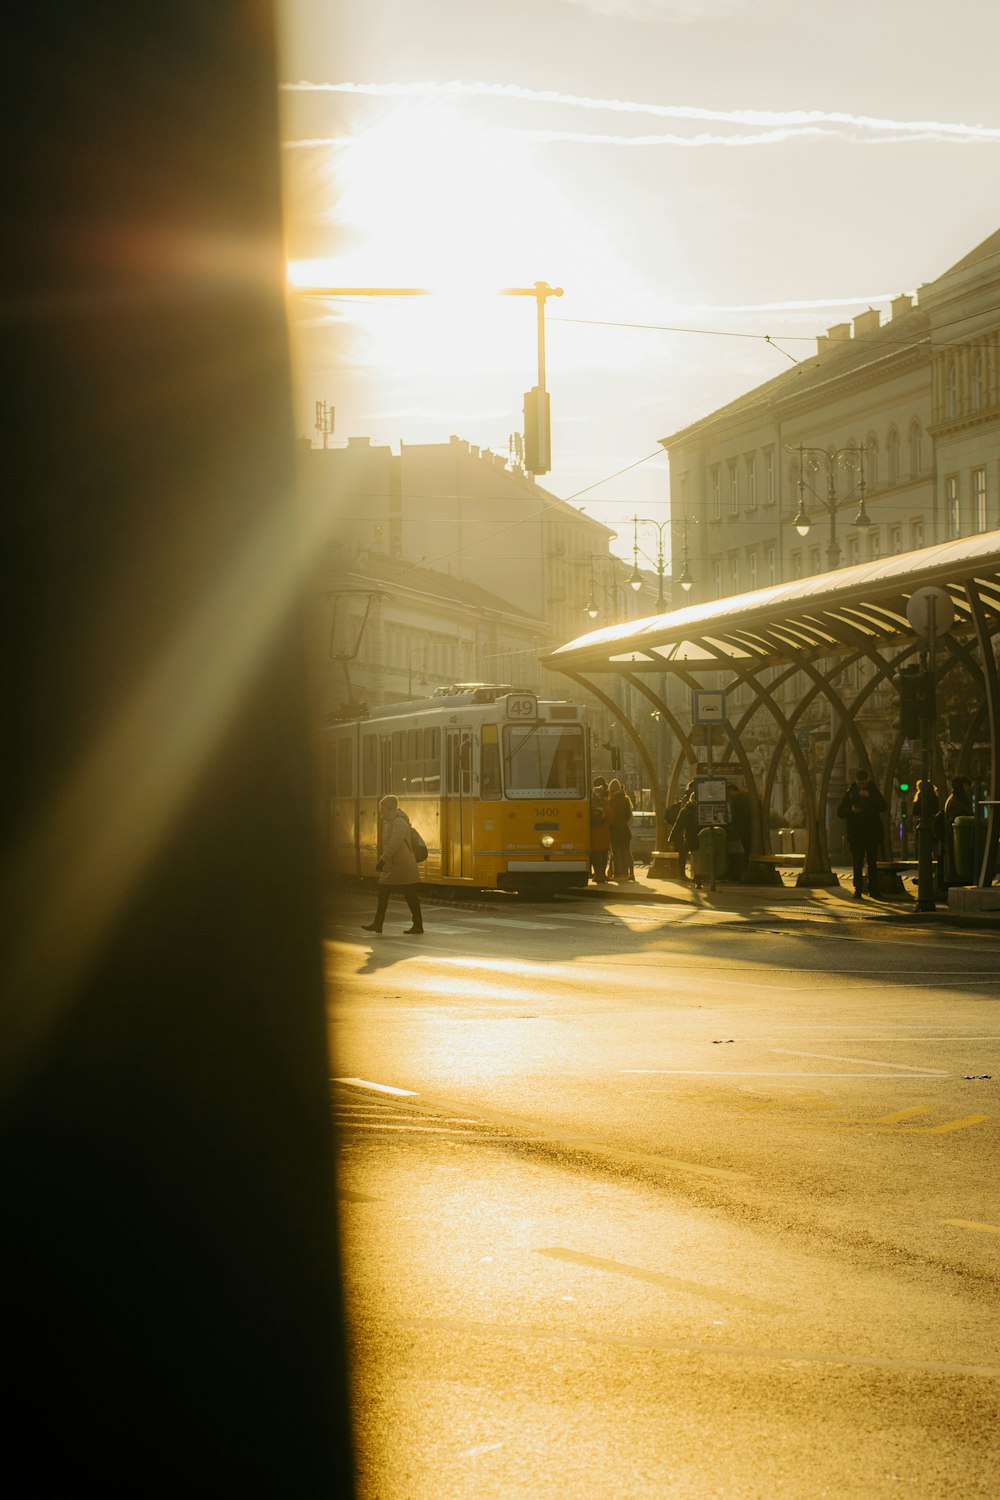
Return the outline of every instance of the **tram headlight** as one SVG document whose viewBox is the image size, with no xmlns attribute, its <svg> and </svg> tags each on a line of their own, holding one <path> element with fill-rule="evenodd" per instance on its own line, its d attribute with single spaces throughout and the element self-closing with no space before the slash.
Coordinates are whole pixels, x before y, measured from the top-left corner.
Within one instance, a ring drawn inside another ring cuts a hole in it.
<svg viewBox="0 0 1000 1500">
<path fill-rule="evenodd" d="M 546 834 L 541 839 L 541 843 L 544 848 L 551 848 L 555 845 L 555 840 L 552 835 Z"/>
</svg>

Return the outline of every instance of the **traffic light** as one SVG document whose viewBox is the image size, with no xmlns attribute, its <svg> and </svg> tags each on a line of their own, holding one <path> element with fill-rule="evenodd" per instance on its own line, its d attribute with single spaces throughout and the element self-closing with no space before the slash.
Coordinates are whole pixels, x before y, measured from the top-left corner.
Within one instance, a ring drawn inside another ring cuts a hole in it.
<svg viewBox="0 0 1000 1500">
<path fill-rule="evenodd" d="M 934 675 L 931 671 L 923 671 L 917 679 L 916 700 L 916 706 L 921 723 L 932 723 L 936 718 L 936 685 Z"/>
<path fill-rule="evenodd" d="M 919 679 L 921 675 L 919 667 L 911 666 L 901 669 L 899 680 L 899 708 L 900 712 L 899 725 L 901 733 L 908 739 L 919 738 L 921 733 L 921 723 L 917 699 Z"/>
<path fill-rule="evenodd" d="M 548 391 L 536 387 L 524 394 L 524 465 L 528 473 L 536 476 L 546 474 L 550 468 L 550 404 Z"/>
<path fill-rule="evenodd" d="M 934 673 L 913 665 L 902 669 L 899 676 L 900 715 L 899 728 L 906 738 L 918 738 L 922 736 L 925 726 L 936 719 L 936 694 Z"/>
</svg>

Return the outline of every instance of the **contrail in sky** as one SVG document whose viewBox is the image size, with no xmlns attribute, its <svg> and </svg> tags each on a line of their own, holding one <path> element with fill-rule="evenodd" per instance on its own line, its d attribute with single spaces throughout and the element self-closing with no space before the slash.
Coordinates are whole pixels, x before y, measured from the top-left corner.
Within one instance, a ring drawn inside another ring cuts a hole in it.
<svg viewBox="0 0 1000 1500">
<path fill-rule="evenodd" d="M 678 120 L 707 121 L 740 125 L 777 128 L 798 134 L 809 128 L 836 126 L 864 132 L 888 133 L 902 140 L 927 139 L 966 141 L 1000 141 L 1000 128 L 963 123 L 928 120 L 908 121 L 836 111 L 812 110 L 720 110 L 688 105 L 661 105 L 560 93 L 554 90 L 529 89 L 518 85 L 463 81 L 394 83 L 316 83 L 302 81 L 280 85 L 284 91 L 304 93 L 331 93 L 406 98 L 461 97 L 484 97 L 642 115 Z M 632 141 L 647 144 L 689 144 L 691 137 L 592 137 L 552 132 L 542 133 L 545 139 Z M 700 144 L 725 144 L 731 137 L 693 138 Z M 750 138 L 744 142 L 752 145 L 758 141 Z"/>
<path fill-rule="evenodd" d="M 668 145 L 686 148 L 721 147 L 743 147 L 773 144 L 812 137 L 832 137 L 863 145 L 910 144 L 916 141 L 954 141 L 966 144 L 970 138 L 942 137 L 933 133 L 897 135 L 865 135 L 834 128 L 814 127 L 786 127 L 766 131 L 720 135 L 701 132 L 691 136 L 674 134 L 622 135 L 563 131 L 505 128 L 502 134 L 540 143 L 598 144 L 625 147 L 651 147 Z M 337 136 L 285 140 L 282 144 L 287 149 L 347 148 L 357 143 L 357 136 Z"/>
</svg>

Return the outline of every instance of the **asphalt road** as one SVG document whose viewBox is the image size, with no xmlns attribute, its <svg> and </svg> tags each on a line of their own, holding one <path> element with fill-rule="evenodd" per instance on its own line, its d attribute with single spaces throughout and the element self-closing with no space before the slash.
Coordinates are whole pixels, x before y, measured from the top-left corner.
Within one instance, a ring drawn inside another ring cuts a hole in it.
<svg viewBox="0 0 1000 1500">
<path fill-rule="evenodd" d="M 424 938 L 405 938 L 402 902 L 379 939 L 360 930 L 372 903 L 341 897 L 329 930 L 333 1096 L 341 1143 L 341 1205 L 355 1353 L 356 1419 L 364 1500 L 541 1496 L 552 1500 L 865 1497 L 991 1497 L 1000 1491 L 997 1118 L 1000 1083 L 1000 934 L 801 918 L 588 901 L 484 911 L 428 907 Z"/>
</svg>

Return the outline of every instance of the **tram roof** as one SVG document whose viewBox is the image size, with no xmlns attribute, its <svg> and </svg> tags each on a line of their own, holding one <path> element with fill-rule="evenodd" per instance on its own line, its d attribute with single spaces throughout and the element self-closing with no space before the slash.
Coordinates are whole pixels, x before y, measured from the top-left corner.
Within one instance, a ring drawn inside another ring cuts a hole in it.
<svg viewBox="0 0 1000 1500">
<path fill-rule="evenodd" d="M 948 592 L 955 609 L 954 633 L 973 628 L 964 584 L 976 578 L 979 597 L 1000 614 L 1000 531 L 993 531 L 912 552 L 859 564 L 833 572 L 696 605 L 586 633 L 542 658 L 554 670 L 653 672 L 720 669 L 835 654 L 839 651 L 908 640 L 915 634 L 905 615 L 909 596 L 924 586 L 937 586 Z"/>
</svg>

